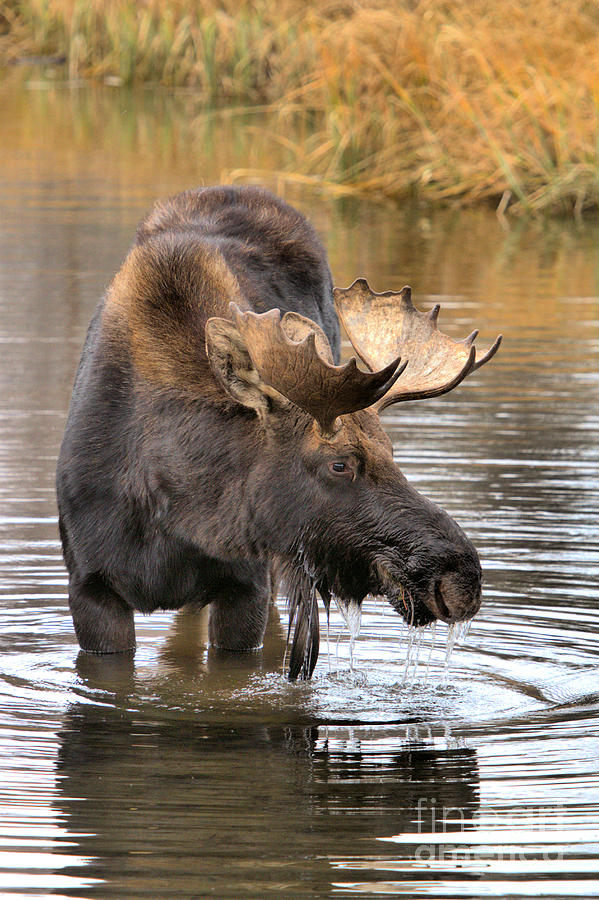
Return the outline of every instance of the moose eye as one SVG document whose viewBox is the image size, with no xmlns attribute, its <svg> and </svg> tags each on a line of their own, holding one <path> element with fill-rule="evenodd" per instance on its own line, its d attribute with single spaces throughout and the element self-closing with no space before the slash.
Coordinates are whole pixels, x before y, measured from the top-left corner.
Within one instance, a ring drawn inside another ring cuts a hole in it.
<svg viewBox="0 0 599 900">
<path fill-rule="evenodd" d="M 346 462 L 340 460 L 336 460 L 329 463 L 329 470 L 333 475 L 340 476 L 352 476 L 353 478 L 353 473 L 350 467 Z"/>
</svg>

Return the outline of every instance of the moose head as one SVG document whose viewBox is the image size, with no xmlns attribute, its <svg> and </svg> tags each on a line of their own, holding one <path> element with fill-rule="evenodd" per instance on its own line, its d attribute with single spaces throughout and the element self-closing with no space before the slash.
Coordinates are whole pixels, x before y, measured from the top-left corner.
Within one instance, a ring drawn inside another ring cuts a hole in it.
<svg viewBox="0 0 599 900">
<path fill-rule="evenodd" d="M 263 552 L 277 558 L 288 585 L 291 627 L 295 623 L 290 662 L 290 677 L 310 677 L 318 656 L 318 595 L 328 608 L 332 595 L 344 602 L 360 603 L 369 594 L 383 596 L 410 624 L 421 625 L 440 619 L 451 624 L 471 618 L 480 607 L 482 574 L 476 548 L 450 516 L 411 487 L 393 460 L 391 444 L 379 422 L 379 413 L 391 404 L 445 394 L 493 357 L 501 343 L 501 335 L 488 350 L 479 353 L 474 344 L 478 331 L 457 342 L 437 329 L 439 306 L 424 314 L 413 305 L 409 286 L 398 292 L 374 293 L 364 279 L 358 279 L 348 289 L 334 289 L 335 306 L 355 351 L 367 370 L 360 369 L 355 358 L 336 366 L 328 339 L 317 323 L 297 313 L 272 309 L 259 315 L 230 303 L 230 319 L 212 317 L 206 324 L 206 350 L 216 379 L 233 398 L 256 411 L 265 437 L 246 488 L 253 518 L 262 536 Z"/>
</svg>

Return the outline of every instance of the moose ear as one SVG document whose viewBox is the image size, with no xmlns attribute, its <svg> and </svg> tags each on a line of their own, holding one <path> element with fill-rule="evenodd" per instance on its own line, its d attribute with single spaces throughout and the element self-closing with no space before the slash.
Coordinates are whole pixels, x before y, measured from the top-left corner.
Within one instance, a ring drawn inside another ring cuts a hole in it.
<svg viewBox="0 0 599 900">
<path fill-rule="evenodd" d="M 236 401 L 255 410 L 261 416 L 265 415 L 269 408 L 268 395 L 272 392 L 262 381 L 253 364 L 243 339 L 233 322 L 224 318 L 213 317 L 207 321 L 205 330 L 207 355 L 213 373 L 224 390 Z"/>
</svg>

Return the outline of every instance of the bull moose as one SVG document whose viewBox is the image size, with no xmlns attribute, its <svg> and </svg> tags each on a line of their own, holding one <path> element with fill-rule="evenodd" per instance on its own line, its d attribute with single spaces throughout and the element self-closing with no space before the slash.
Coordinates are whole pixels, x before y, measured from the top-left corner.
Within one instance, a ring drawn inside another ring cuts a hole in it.
<svg viewBox="0 0 599 900">
<path fill-rule="evenodd" d="M 458 343 L 437 329 L 438 305 L 426 314 L 415 309 L 408 286 L 397 292 L 374 293 L 362 277 L 346 289 L 334 289 L 324 247 L 303 215 L 276 196 L 258 187 L 213 187 L 184 192 L 155 206 L 139 226 L 132 248 L 93 315 L 77 373 L 56 475 L 60 534 L 69 577 L 69 605 L 81 649 L 95 653 L 116 653 L 135 649 L 134 613 L 210 604 L 209 634 L 212 645 L 235 652 L 261 646 L 271 598 L 279 578 L 286 582 L 292 638 L 289 678 L 311 677 L 319 651 L 318 597 L 328 607 L 332 596 L 358 604 L 369 594 L 384 596 L 403 617 L 415 624 L 462 621 L 476 614 L 481 602 L 481 568 L 475 547 L 450 516 L 412 488 L 393 461 L 391 444 L 380 423 L 379 411 L 399 401 L 436 396 L 452 389 L 495 354 L 501 337 L 484 354 L 475 351 L 475 333 Z M 339 322 L 336 309 L 363 367 L 353 358 L 340 366 Z"/>
</svg>

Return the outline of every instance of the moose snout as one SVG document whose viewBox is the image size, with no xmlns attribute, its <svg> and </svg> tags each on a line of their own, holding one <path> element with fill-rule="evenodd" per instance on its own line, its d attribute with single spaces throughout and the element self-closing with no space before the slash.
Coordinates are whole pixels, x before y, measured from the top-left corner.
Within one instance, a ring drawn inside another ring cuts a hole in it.
<svg viewBox="0 0 599 900">
<path fill-rule="evenodd" d="M 425 603 L 437 618 L 449 623 L 453 623 L 471 619 L 478 611 L 481 604 L 481 578 L 480 570 L 467 572 L 449 571 L 445 573 L 436 581 L 431 586 L 429 597 L 425 599 Z"/>
</svg>

